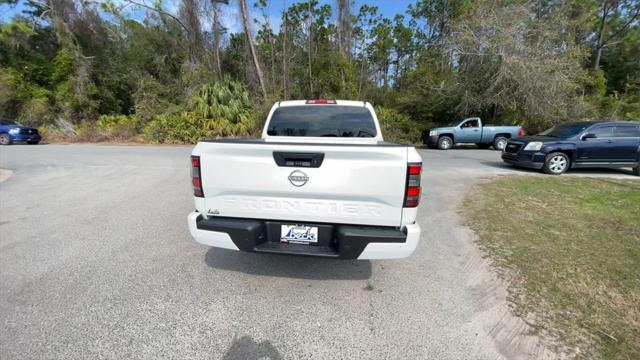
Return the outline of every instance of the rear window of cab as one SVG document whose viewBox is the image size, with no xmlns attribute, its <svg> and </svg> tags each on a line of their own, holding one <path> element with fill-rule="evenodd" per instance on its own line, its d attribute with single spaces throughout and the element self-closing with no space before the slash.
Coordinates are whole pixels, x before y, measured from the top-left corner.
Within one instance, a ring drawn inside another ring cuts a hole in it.
<svg viewBox="0 0 640 360">
<path fill-rule="evenodd" d="M 267 133 L 270 136 L 322 137 L 375 137 L 377 133 L 375 123 L 372 115 L 368 108 L 356 106 L 326 105 L 301 105 L 299 106 L 286 106 L 277 108 L 274 112 L 268 126 Z"/>
</svg>

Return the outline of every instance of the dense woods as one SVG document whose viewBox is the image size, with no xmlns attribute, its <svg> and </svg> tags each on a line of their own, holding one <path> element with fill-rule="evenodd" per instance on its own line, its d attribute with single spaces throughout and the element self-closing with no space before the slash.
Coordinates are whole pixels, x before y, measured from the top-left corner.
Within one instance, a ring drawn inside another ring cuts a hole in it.
<svg viewBox="0 0 640 360">
<path fill-rule="evenodd" d="M 360 99 L 376 104 L 389 137 L 407 142 L 418 142 L 420 130 L 465 115 L 480 115 L 489 122 L 522 124 L 530 133 L 566 120 L 609 118 L 640 119 L 640 2 L 636 0 L 478 0 L 414 0 L 404 13 L 389 16 L 373 6 L 354 7 L 353 1 L 282 1 L 272 5 L 269 0 L 177 0 L 173 11 L 162 1 L 127 0 L 111 1 L 25 0 L 20 13 L 0 24 L 0 115 L 40 127 L 46 136 L 93 141 L 109 138 L 142 139 L 152 142 L 194 142 L 203 137 L 256 135 L 270 105 L 277 100 L 315 98 Z M 233 32 L 223 26 L 222 17 L 234 15 L 244 31 Z M 18 4 L 15 0 L 0 0 L 0 9 L 5 11 Z M 280 9 L 277 14 L 271 13 L 276 4 Z"/>
</svg>

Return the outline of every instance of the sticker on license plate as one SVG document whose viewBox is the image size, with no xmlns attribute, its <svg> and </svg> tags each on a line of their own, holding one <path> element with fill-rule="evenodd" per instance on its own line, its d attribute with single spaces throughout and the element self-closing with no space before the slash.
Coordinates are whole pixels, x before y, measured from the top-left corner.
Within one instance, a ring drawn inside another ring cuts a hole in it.
<svg viewBox="0 0 640 360">
<path fill-rule="evenodd" d="M 284 243 L 295 243 L 302 244 L 317 243 L 318 239 L 318 227 L 307 226 L 301 225 L 281 225 L 281 236 L 280 241 Z"/>
</svg>

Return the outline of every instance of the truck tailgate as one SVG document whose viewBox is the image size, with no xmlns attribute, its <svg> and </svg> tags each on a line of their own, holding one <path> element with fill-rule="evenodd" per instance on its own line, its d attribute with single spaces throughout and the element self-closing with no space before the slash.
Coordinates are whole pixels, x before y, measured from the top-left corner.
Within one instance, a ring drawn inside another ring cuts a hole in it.
<svg viewBox="0 0 640 360">
<path fill-rule="evenodd" d="M 264 219 L 321 223 L 336 223 L 385 226 L 399 226 L 401 222 L 407 169 L 407 147 L 398 145 L 376 145 L 302 144 L 240 141 L 234 142 L 201 142 L 193 152 L 200 155 L 202 185 L 204 192 L 204 200 L 198 210 L 205 214 L 228 217 Z M 313 158 L 320 164 L 306 164 Z"/>
</svg>

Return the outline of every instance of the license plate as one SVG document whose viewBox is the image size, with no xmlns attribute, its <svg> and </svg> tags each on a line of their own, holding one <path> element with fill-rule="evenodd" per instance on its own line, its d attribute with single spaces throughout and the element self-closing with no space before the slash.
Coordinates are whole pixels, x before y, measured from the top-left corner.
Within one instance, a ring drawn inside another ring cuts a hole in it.
<svg viewBox="0 0 640 360">
<path fill-rule="evenodd" d="M 303 244 L 318 243 L 318 227 L 299 225 L 281 225 L 281 236 L 280 241 L 284 243 L 292 243 Z"/>
</svg>

